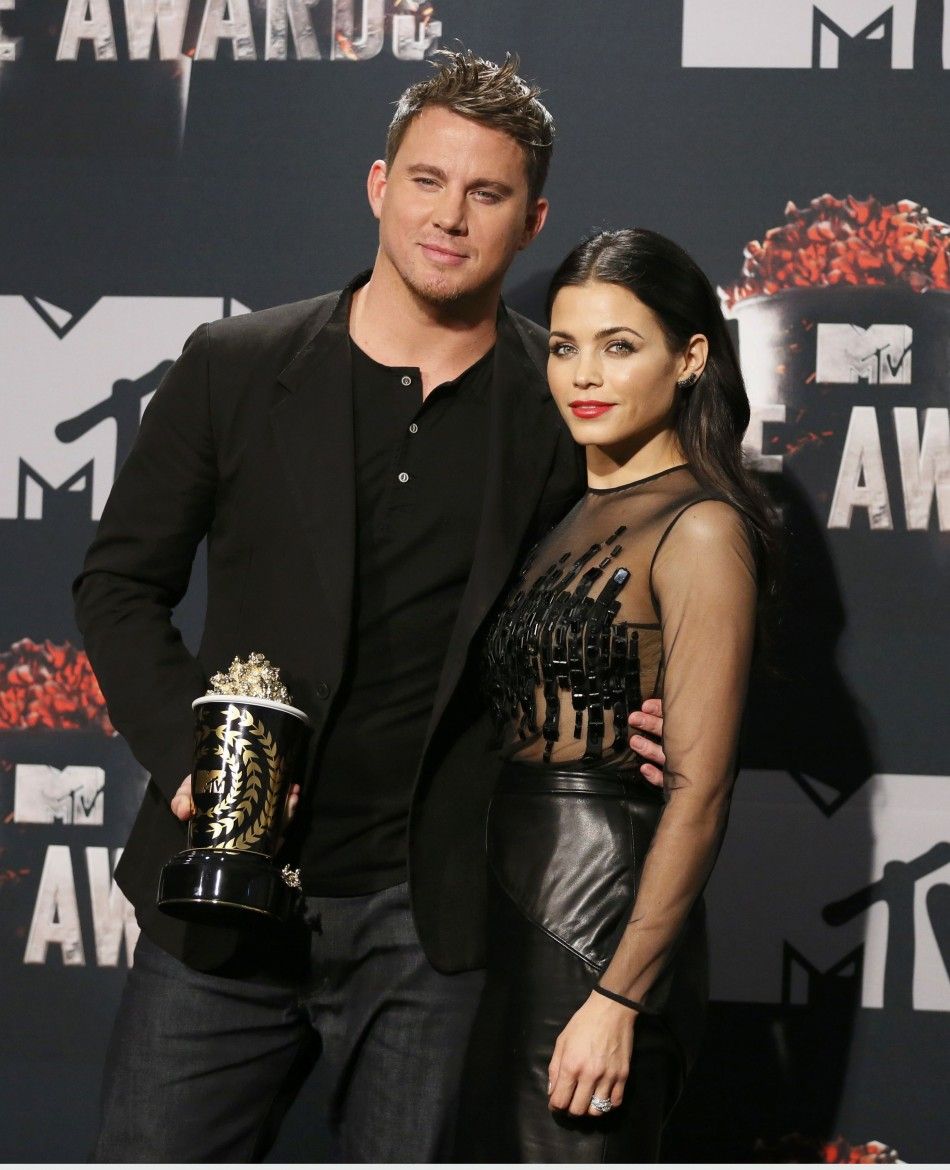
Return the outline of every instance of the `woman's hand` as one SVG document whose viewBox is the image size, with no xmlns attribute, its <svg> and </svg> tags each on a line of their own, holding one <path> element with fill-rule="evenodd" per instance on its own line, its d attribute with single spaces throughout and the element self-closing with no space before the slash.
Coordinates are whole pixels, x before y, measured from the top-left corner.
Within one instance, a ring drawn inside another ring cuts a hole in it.
<svg viewBox="0 0 950 1170">
<path fill-rule="evenodd" d="M 590 1104 L 593 1096 L 611 1101 L 613 1108 L 620 1105 L 629 1071 L 633 1045 L 633 1033 L 637 1011 L 592 992 L 588 999 L 573 1016 L 557 1039 L 549 1070 L 549 1109 L 564 1110 L 575 1116 L 602 1116 L 603 1112 Z"/>
</svg>

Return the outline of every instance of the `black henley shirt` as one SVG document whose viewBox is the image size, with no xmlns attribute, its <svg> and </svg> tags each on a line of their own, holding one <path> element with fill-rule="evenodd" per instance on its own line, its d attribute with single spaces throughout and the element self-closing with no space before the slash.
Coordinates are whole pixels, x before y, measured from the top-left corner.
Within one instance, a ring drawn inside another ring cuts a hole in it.
<svg viewBox="0 0 950 1170">
<path fill-rule="evenodd" d="M 486 475 L 489 396 L 493 363 L 493 348 L 455 380 L 438 386 L 424 399 L 419 368 L 381 366 L 351 341 L 357 492 L 357 556 L 352 634 L 348 666 L 313 778 L 300 859 L 302 885 L 308 894 L 357 895 L 383 890 L 406 879 L 407 833 L 410 799 L 445 653 L 472 563 Z M 336 314 L 348 314 L 350 297 L 344 295 Z"/>
</svg>

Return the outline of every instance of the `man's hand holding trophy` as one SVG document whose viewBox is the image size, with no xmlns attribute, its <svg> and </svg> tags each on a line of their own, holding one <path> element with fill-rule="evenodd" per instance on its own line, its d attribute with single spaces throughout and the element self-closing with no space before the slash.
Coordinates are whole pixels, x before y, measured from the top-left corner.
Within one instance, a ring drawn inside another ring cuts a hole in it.
<svg viewBox="0 0 950 1170">
<path fill-rule="evenodd" d="M 208 693 L 193 702 L 196 723 L 193 771 L 172 799 L 172 813 L 188 823 L 188 847 L 165 864 L 159 883 L 158 906 L 168 914 L 190 920 L 244 925 L 257 914 L 280 922 L 289 918 L 300 890 L 299 873 L 286 866 L 280 871 L 274 862 L 290 801 L 295 804 L 299 773 L 312 724 L 306 714 L 293 706 L 276 668 L 257 652 L 243 660 L 235 657 L 228 671 L 212 676 Z"/>
</svg>

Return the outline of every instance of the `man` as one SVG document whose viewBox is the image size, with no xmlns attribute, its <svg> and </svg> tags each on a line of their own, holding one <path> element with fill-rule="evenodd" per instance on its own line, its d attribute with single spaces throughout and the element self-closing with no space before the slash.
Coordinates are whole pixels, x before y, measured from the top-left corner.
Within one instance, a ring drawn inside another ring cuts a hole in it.
<svg viewBox="0 0 950 1170">
<path fill-rule="evenodd" d="M 78 622 L 115 722 L 152 778 L 116 878 L 134 904 L 143 931 L 108 1055 L 97 1160 L 246 1161 L 263 1155 L 296 1086 L 319 1050 L 332 1081 L 331 1120 L 341 1161 L 428 1161 L 445 1155 L 462 1055 L 481 980 L 484 815 L 496 768 L 479 691 L 477 632 L 529 542 L 561 517 L 582 489 L 581 464 L 546 390 L 544 331 L 503 308 L 499 290 L 512 260 L 542 229 L 548 208 L 542 192 L 554 138 L 551 117 L 508 60 L 501 68 L 462 52 L 403 95 L 389 131 L 386 162 L 373 163 L 368 182 L 369 203 L 380 225 L 374 268 L 337 293 L 204 326 L 193 335 L 146 412 L 136 445 L 117 480 L 76 588 Z M 253 649 L 279 666 L 293 698 L 315 721 L 315 761 L 284 854 L 302 869 L 305 920 L 277 934 L 185 925 L 155 910 L 160 865 L 183 846 L 184 823 L 190 815 L 191 700 L 205 691 L 209 675 Z M 208 536 L 208 616 L 197 658 L 188 654 L 168 616 L 187 586 L 196 546 Z"/>
</svg>

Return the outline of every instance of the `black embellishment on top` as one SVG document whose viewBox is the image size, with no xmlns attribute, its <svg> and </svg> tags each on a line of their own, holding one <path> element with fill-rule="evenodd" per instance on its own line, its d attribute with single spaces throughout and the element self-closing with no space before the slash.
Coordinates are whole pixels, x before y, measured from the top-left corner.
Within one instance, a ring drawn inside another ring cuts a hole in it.
<svg viewBox="0 0 950 1170">
<path fill-rule="evenodd" d="M 496 722 L 515 724 L 519 738 L 540 734 L 544 741 L 543 760 L 549 761 L 559 736 L 562 695 L 569 693 L 575 716 L 573 735 L 580 740 L 587 713 L 585 760 L 600 759 L 605 753 L 606 710 L 612 713 L 615 734 L 606 751 L 613 754 L 625 752 L 627 715 L 641 705 L 638 631 L 632 624 L 614 622 L 620 609 L 619 596 L 630 577 L 628 568 L 614 564 L 624 549 L 617 541 L 627 529 L 622 525 L 603 541 L 591 546 L 568 566 L 572 554 L 568 551 L 539 575 L 530 588 L 520 588 L 497 615 L 489 633 L 485 653 L 490 705 Z M 540 689 L 545 704 L 540 729 L 535 695 Z M 518 581 L 521 586 L 537 554 L 535 549 Z M 606 577 L 598 593 L 594 589 Z"/>
</svg>

